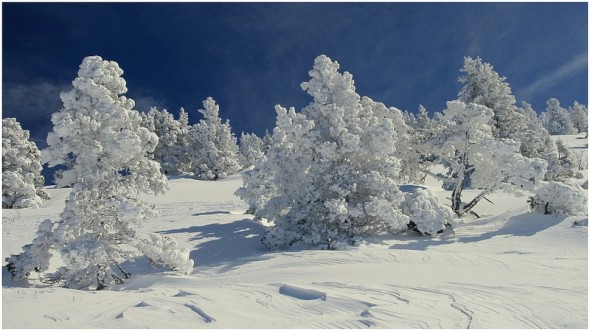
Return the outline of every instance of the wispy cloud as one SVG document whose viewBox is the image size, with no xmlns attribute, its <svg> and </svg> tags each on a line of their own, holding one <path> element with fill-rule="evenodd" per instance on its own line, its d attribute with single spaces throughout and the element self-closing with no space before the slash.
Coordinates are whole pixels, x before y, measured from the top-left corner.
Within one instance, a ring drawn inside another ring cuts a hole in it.
<svg viewBox="0 0 590 331">
<path fill-rule="evenodd" d="M 23 124 L 23 129 L 30 131 L 31 139 L 39 146 L 45 146 L 45 141 L 47 133 L 51 130 L 52 125 L 51 120 L 51 114 L 60 109 L 62 105 L 60 97 L 60 93 L 71 88 L 70 83 L 57 83 L 46 81 L 28 84 L 22 83 L 5 83 L 3 87 L 2 96 L 2 118 L 13 117 Z"/>
<path fill-rule="evenodd" d="M 71 83 L 58 83 L 46 81 L 41 82 L 25 83 L 8 83 L 4 84 L 2 94 L 2 118 L 14 117 L 20 122 L 24 129 L 30 131 L 31 139 L 41 148 L 46 146 L 46 138 L 53 126 L 51 119 L 51 115 L 63 106 L 60 96 L 61 92 L 70 90 L 72 88 Z M 135 110 L 143 111 L 148 111 L 152 107 L 165 108 L 165 100 L 161 100 L 151 96 L 146 90 L 138 89 L 133 94 L 129 93 L 125 94 L 134 100 L 136 104 Z"/>
<path fill-rule="evenodd" d="M 560 83 L 560 82 L 574 74 L 587 69 L 588 61 L 588 53 L 584 53 L 578 55 L 552 72 L 537 79 L 517 93 L 521 97 L 518 99 L 526 100 L 530 100 L 535 94 L 553 87 Z"/>
<path fill-rule="evenodd" d="M 156 107 L 160 110 L 166 109 L 170 111 L 175 111 L 172 109 L 167 109 L 165 104 L 167 100 L 161 100 L 149 95 L 137 91 L 132 93 L 127 93 L 126 96 L 132 98 L 135 103 L 135 109 L 141 112 L 148 112 L 152 107 Z"/>
</svg>

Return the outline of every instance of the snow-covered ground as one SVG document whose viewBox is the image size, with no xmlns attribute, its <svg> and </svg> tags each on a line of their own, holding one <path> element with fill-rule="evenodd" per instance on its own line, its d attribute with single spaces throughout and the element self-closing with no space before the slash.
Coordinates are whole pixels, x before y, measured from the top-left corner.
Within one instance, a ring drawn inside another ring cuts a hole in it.
<svg viewBox="0 0 590 331">
<path fill-rule="evenodd" d="M 160 211 L 160 216 L 146 223 L 140 232 L 157 232 L 172 236 L 191 250 L 191 257 L 197 262 L 194 272 L 188 276 L 150 267 L 145 259 L 125 262 L 124 267 L 134 275 L 123 286 L 109 290 L 89 292 L 47 287 L 35 280 L 28 285 L 10 280 L 4 267 L 2 277 L 2 328 L 369 328 L 588 328 L 588 226 L 574 226 L 575 221 L 587 221 L 587 217 L 558 217 L 527 213 L 526 196 L 516 197 L 501 193 L 490 196 L 490 202 L 482 201 L 475 210 L 483 218 L 465 221 L 454 227 L 454 234 L 447 233 L 435 238 L 420 237 L 414 233 L 370 239 L 356 247 L 338 251 L 269 251 L 259 242 L 265 228 L 243 212 L 248 208 L 232 193 L 242 184 L 240 174 L 218 182 L 207 182 L 184 178 L 170 178 L 171 189 L 165 196 L 147 197 Z M 67 189 L 49 189 L 53 198 L 37 209 L 3 210 L 2 257 L 17 253 L 32 240 L 38 224 L 45 218 L 57 219 L 64 206 Z M 587 149 L 587 140 L 580 136 L 563 136 L 564 141 L 572 148 Z M 450 194 L 439 189 L 437 183 L 426 182 L 445 200 Z"/>
</svg>

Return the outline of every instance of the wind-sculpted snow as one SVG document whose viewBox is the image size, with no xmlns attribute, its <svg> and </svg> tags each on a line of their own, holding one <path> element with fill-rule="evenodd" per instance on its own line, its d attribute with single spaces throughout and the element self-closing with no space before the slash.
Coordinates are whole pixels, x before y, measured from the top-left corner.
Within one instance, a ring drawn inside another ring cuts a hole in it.
<svg viewBox="0 0 590 331">
<path fill-rule="evenodd" d="M 305 289 L 290 285 L 284 285 L 279 288 L 279 293 L 288 296 L 298 299 L 303 300 L 313 300 L 320 299 L 326 302 L 326 293 L 310 289 Z"/>
<path fill-rule="evenodd" d="M 269 251 L 260 243 L 265 226 L 243 213 L 249 207 L 232 194 L 242 184 L 240 175 L 214 182 L 177 177 L 170 180 L 171 190 L 162 196 L 146 198 L 160 210 L 160 217 L 146 221 L 138 231 L 145 234 L 154 232 L 171 237 L 190 250 L 190 257 L 198 262 L 192 274 L 183 276 L 163 268 L 152 268 L 147 257 L 125 262 L 123 267 L 133 275 L 125 284 L 96 292 L 47 287 L 34 278 L 29 284 L 10 280 L 3 268 L 3 328 L 175 328 L 198 329 L 261 328 L 588 328 L 587 224 L 586 216 L 558 217 L 526 212 L 526 197 L 515 198 L 504 193 L 496 193 L 476 208 L 482 219 L 457 221 L 453 233 L 429 238 L 411 232 L 394 236 L 367 238 L 357 246 L 339 250 Z M 37 209 L 3 210 L 3 252 L 13 252 L 31 240 L 42 218 L 56 218 L 61 211 L 68 189 L 48 189 L 53 198 Z M 437 188 L 428 181 L 424 186 L 438 193 Z M 440 201 L 445 202 L 444 195 L 438 194 Z M 20 217 L 19 223 L 8 219 Z"/>
</svg>

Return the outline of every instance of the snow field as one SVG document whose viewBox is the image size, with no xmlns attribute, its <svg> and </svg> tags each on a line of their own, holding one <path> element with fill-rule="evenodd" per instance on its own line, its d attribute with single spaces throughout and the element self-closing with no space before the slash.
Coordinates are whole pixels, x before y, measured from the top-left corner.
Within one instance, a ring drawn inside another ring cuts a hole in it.
<svg viewBox="0 0 590 331">
<path fill-rule="evenodd" d="M 196 265 L 191 275 L 179 275 L 164 269 L 153 269 L 145 258 L 124 262 L 123 267 L 134 275 L 124 285 L 99 292 L 88 292 L 59 288 L 49 288 L 34 280 L 28 285 L 10 280 L 3 268 L 3 328 L 378 328 L 588 328 L 588 247 L 587 226 L 574 226 L 575 221 L 587 221 L 587 217 L 558 217 L 527 213 L 526 198 L 497 193 L 490 195 L 491 202 L 483 201 L 474 209 L 483 218 L 461 222 L 454 226 L 454 234 L 449 233 L 433 238 L 419 236 L 413 233 L 377 238 L 366 238 L 359 246 L 337 251 L 305 250 L 269 251 L 259 242 L 265 228 L 243 213 L 248 207 L 232 194 L 241 184 L 240 174 L 219 181 L 209 182 L 180 177 L 170 178 L 171 190 L 164 195 L 144 197 L 159 208 L 159 217 L 148 221 L 138 231 L 144 233 L 155 232 L 173 237 L 182 246 L 189 248 Z M 3 210 L 3 256 L 20 252 L 21 246 L 32 241 L 37 225 L 45 218 L 57 219 L 64 206 L 67 189 L 48 189 L 53 198 L 37 209 Z M 448 201 L 449 192 L 439 190 L 436 182 L 427 181 L 425 185 L 435 190 L 441 200 Z M 586 140 L 571 140 L 567 143 L 587 144 Z"/>
</svg>

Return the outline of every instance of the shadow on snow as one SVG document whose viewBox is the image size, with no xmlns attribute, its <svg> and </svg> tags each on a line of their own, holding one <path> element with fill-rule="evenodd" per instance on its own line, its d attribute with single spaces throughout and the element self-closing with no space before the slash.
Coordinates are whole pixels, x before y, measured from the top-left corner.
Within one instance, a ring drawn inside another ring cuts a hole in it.
<svg viewBox="0 0 590 331">
<path fill-rule="evenodd" d="M 566 217 L 547 216 L 537 213 L 525 213 L 510 218 L 502 227 L 496 230 L 482 233 L 482 234 L 470 236 L 464 236 L 460 235 L 460 227 L 455 229 L 459 234 L 452 236 L 442 236 L 433 238 L 421 237 L 417 239 L 408 237 L 406 242 L 393 245 L 389 248 L 397 249 L 424 250 L 430 247 L 450 244 L 455 243 L 470 243 L 483 241 L 491 239 L 497 236 L 516 237 L 531 237 L 538 233 L 554 226 L 562 222 Z"/>
<path fill-rule="evenodd" d="M 227 214 L 231 214 L 231 212 L 227 211 L 211 211 L 209 212 L 205 212 L 195 213 L 191 215 L 194 216 L 208 216 L 212 215 Z"/>
<path fill-rule="evenodd" d="M 187 233 L 195 234 L 189 241 L 203 241 L 197 244 L 191 252 L 189 257 L 195 261 L 196 266 L 223 266 L 224 269 L 231 269 L 238 266 L 252 261 L 261 259 L 261 255 L 268 252 L 266 248 L 261 242 L 261 238 L 265 231 L 265 227 L 259 223 L 248 219 L 244 219 L 233 222 L 221 224 L 208 224 L 200 226 L 192 226 L 187 228 L 175 229 L 158 232 L 162 234 Z M 214 212 L 210 213 L 205 213 L 193 214 L 196 216 L 207 215 L 221 212 Z"/>
</svg>

